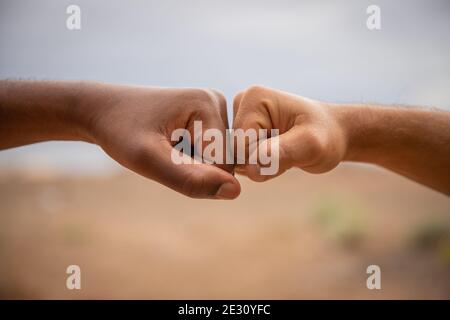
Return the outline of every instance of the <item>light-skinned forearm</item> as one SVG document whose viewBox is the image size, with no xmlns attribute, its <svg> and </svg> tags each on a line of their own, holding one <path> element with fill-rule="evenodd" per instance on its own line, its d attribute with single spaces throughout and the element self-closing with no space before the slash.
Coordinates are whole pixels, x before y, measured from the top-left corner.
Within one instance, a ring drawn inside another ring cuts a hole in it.
<svg viewBox="0 0 450 320">
<path fill-rule="evenodd" d="M 450 112 L 422 108 L 373 106 L 369 105 L 332 105 L 344 129 L 347 140 L 347 149 L 344 160 L 371 163 L 381 166 L 398 173 L 420 183 L 450 195 Z"/>
</svg>

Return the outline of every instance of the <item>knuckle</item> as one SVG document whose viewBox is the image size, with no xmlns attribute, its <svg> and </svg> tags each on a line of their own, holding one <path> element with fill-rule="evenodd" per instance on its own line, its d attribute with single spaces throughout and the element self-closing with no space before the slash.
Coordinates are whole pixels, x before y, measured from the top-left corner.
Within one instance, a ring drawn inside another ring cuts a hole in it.
<svg viewBox="0 0 450 320">
<path fill-rule="evenodd" d="M 226 103 L 226 99 L 224 95 L 220 90 L 214 89 L 206 89 L 210 94 L 218 100 L 219 104 L 221 104 Z"/>
<path fill-rule="evenodd" d="M 254 85 L 248 88 L 247 88 L 242 98 L 242 108 L 247 112 L 252 112 L 261 113 L 265 114 L 265 111 L 273 109 L 275 101 L 274 96 L 271 90 L 262 86 L 258 85 Z"/>
<path fill-rule="evenodd" d="M 212 95 L 215 99 L 215 101 L 214 105 L 219 114 L 224 118 L 227 119 L 227 102 L 225 97 L 222 92 L 219 91 L 214 89 L 210 89 Z"/>
<path fill-rule="evenodd" d="M 307 151 L 309 162 L 314 165 L 319 165 L 325 161 L 328 149 L 328 144 L 327 140 L 324 135 L 319 132 L 312 130 L 308 130 L 304 135 L 302 139 L 305 145 Z"/>
<path fill-rule="evenodd" d="M 245 94 L 243 93 L 245 92 L 241 91 L 239 92 L 234 96 L 233 100 L 233 104 L 234 110 L 237 110 L 240 104 L 242 97 Z"/>
<path fill-rule="evenodd" d="M 245 95 L 248 97 L 260 97 L 266 94 L 267 94 L 268 89 L 263 86 L 259 85 L 250 85 L 245 91 Z"/>
<path fill-rule="evenodd" d="M 192 107 L 199 112 L 203 114 L 214 115 L 218 113 L 221 114 L 225 111 L 226 113 L 226 100 L 223 94 L 218 91 L 211 89 L 196 88 L 194 89 L 190 89 L 191 91 L 189 94 Z"/>
<path fill-rule="evenodd" d="M 184 97 L 187 101 L 189 101 L 194 105 L 200 105 L 211 104 L 215 102 L 214 94 L 211 90 L 202 88 L 190 88 L 185 90 L 183 93 Z"/>
</svg>

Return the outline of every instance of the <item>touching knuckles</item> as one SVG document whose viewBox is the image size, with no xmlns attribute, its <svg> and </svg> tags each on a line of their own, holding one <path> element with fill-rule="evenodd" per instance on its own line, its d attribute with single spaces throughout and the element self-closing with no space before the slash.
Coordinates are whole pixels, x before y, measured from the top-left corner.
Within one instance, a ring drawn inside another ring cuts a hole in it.
<svg viewBox="0 0 450 320">
<path fill-rule="evenodd" d="M 238 145 L 234 139 L 234 163 L 224 163 L 227 150 L 223 150 L 223 163 L 184 165 L 179 166 L 171 162 L 171 154 L 176 143 L 171 140 L 173 131 L 179 128 L 184 129 L 194 135 L 195 121 L 202 121 L 203 129 L 215 129 L 221 132 L 225 139 L 228 126 L 226 100 L 221 92 L 211 89 L 186 88 L 182 89 L 157 89 L 151 101 L 147 98 L 149 93 L 144 90 L 135 90 L 126 97 L 130 99 L 120 100 L 122 112 L 111 112 L 111 117 L 106 123 L 116 127 L 115 131 L 109 128 L 104 130 L 112 139 L 105 139 L 106 143 L 102 146 L 121 163 L 135 171 L 160 182 L 192 198 L 217 198 L 216 194 L 227 181 L 234 185 L 229 191 L 234 198 L 240 191 L 239 183 L 230 173 L 237 172 L 245 175 L 254 181 L 265 181 L 282 173 L 292 167 L 298 167 L 310 172 L 324 172 L 330 170 L 339 163 L 339 148 L 334 145 L 331 129 L 326 125 L 330 122 L 320 104 L 315 104 L 303 99 L 261 86 L 255 85 L 237 93 L 233 101 L 233 134 L 240 130 L 265 129 L 270 133 L 266 136 L 260 136 L 259 131 L 253 141 L 249 138 L 244 140 L 244 163 L 238 161 L 236 149 Z M 270 129 L 278 129 L 280 134 L 276 139 L 279 164 L 278 171 L 270 175 L 263 175 L 260 170 L 262 166 L 268 166 L 261 163 L 259 150 L 257 163 L 249 163 L 255 145 L 259 147 L 268 139 L 272 139 Z M 215 140 L 200 143 L 201 152 Z M 119 138 L 115 136 L 118 131 L 123 133 Z"/>
</svg>

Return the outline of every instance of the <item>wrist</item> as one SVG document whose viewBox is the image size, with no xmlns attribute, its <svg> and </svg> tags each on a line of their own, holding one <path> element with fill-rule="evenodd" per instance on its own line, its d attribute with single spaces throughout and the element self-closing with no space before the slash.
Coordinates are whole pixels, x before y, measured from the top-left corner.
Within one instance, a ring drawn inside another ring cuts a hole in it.
<svg viewBox="0 0 450 320">
<path fill-rule="evenodd" d="M 344 141 L 345 150 L 342 161 L 371 162 L 375 162 L 377 150 L 378 140 L 382 138 L 383 131 L 378 129 L 379 114 L 374 108 L 368 105 L 350 104 L 331 104 L 331 108 L 341 130 Z"/>
<path fill-rule="evenodd" d="M 72 98 L 74 102 L 71 107 L 70 116 L 74 125 L 78 139 L 79 140 L 91 143 L 96 143 L 96 124 L 102 116 L 106 103 L 111 100 L 112 97 L 111 90 L 108 85 L 97 82 L 83 82 L 75 83 Z"/>
<path fill-rule="evenodd" d="M 350 161 L 370 163 L 385 166 L 390 166 L 395 154 L 403 154 L 408 145 L 411 141 L 410 137 L 411 127 L 410 129 L 403 119 L 408 117 L 409 113 L 406 108 L 395 108 L 383 106 L 366 105 L 358 104 L 340 104 L 335 106 L 337 117 L 345 136 L 347 149 L 343 161 Z"/>
</svg>

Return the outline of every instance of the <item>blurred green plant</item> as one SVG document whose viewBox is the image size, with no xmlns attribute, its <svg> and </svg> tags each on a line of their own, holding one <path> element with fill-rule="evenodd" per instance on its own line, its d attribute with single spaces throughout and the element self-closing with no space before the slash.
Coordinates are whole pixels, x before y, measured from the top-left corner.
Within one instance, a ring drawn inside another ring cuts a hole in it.
<svg viewBox="0 0 450 320">
<path fill-rule="evenodd" d="M 412 236 L 412 240 L 414 247 L 424 250 L 429 250 L 435 252 L 446 264 L 450 266 L 450 219 L 445 220 L 435 220 L 426 222 L 419 225 L 414 231 Z"/>
<path fill-rule="evenodd" d="M 361 205 L 345 197 L 333 197 L 323 198 L 323 196 L 320 200 L 316 201 L 312 211 L 314 220 L 324 229 L 326 233 L 331 239 L 347 249 L 355 249 L 359 247 L 364 240 L 366 233 L 366 227 L 364 223 L 364 211 Z"/>
</svg>

